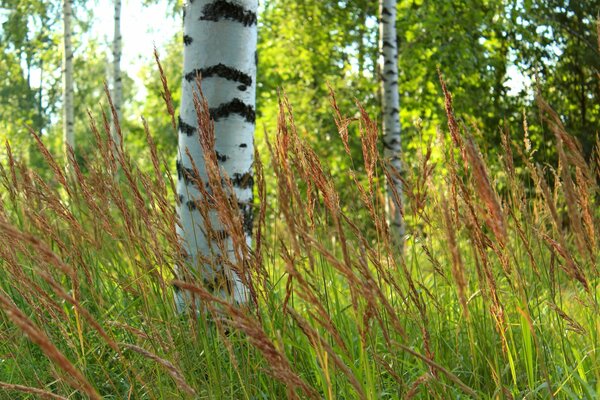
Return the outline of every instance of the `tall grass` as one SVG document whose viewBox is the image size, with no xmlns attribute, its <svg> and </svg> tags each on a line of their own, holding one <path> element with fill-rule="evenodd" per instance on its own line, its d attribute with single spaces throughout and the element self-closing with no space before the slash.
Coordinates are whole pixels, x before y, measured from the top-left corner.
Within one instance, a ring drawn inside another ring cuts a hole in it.
<svg viewBox="0 0 600 400">
<path fill-rule="evenodd" d="M 14 157 L 7 142 L 8 161 L 0 171 L 0 378 L 0 398 L 237 398 L 363 398 L 491 398 L 596 398 L 600 393 L 598 273 L 600 146 L 591 162 L 584 160 L 579 147 L 547 103 L 538 101 L 546 123 L 554 133 L 559 165 L 536 165 L 528 140 L 526 122 L 520 134 L 503 133 L 503 178 L 493 177 L 470 132 L 474 129 L 458 121 L 454 113 L 451 96 L 441 79 L 448 119 L 449 141 L 442 132 L 436 145 L 445 155 L 443 163 L 433 164 L 430 149 L 419 156 L 418 168 L 405 172 L 405 216 L 411 228 L 403 255 L 397 253 L 386 224 L 382 197 L 384 181 L 396 173 L 380 158 L 378 124 L 359 106 L 359 118 L 346 118 L 331 94 L 332 108 L 344 147 L 362 146 L 363 158 L 349 162 L 355 193 L 371 220 L 367 223 L 354 217 L 360 211 L 347 208 L 325 164 L 298 133 L 289 103 L 282 97 L 276 135 L 267 135 L 267 155 L 256 154 L 254 250 L 245 249 L 241 215 L 213 156 L 206 159 L 210 177 L 205 200 L 194 205 L 202 211 L 214 206 L 237 248 L 237 257 L 223 261 L 242 275 L 253 292 L 250 303 L 238 306 L 215 295 L 193 269 L 175 276 L 173 268 L 186 262 L 175 232 L 177 192 L 166 162 L 156 150 L 149 128 L 145 125 L 152 173 L 142 172 L 132 155 L 112 142 L 108 115 L 98 124 L 90 115 L 90 129 L 98 151 L 86 159 L 86 173 L 71 154 L 66 171 L 34 135 L 54 179 L 44 180 Z M 180 314 L 175 310 L 173 289 L 189 292 L 191 311 Z M 205 104 L 198 98 L 198 117 L 204 132 L 212 132 Z M 275 182 L 276 195 L 267 196 L 267 181 Z M 207 133 L 201 140 L 207 152 L 213 140 Z M 175 122 L 165 81 L 168 112 Z M 198 171 L 182 171 L 194 180 Z M 224 237 L 213 231 L 217 244 Z M 359 137 L 348 134 L 357 128 Z"/>
</svg>

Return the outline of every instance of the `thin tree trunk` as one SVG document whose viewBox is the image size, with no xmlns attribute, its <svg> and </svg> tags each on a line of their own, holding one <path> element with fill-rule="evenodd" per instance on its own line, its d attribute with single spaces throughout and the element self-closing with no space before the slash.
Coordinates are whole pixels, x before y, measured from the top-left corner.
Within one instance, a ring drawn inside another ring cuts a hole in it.
<svg viewBox="0 0 600 400">
<path fill-rule="evenodd" d="M 392 178 L 388 183 L 388 193 L 386 201 L 386 208 L 391 234 L 398 246 L 403 247 L 404 226 L 402 206 L 402 182 L 399 175 L 402 170 L 401 155 L 401 128 L 399 116 L 398 63 L 397 39 L 395 26 L 396 18 L 396 0 L 380 0 L 379 5 L 380 20 L 379 25 L 379 65 L 382 93 L 383 135 L 384 157 L 393 168 Z"/>
<path fill-rule="evenodd" d="M 202 91 L 208 103 L 215 128 L 215 149 L 220 168 L 231 178 L 243 221 L 246 245 L 251 246 L 252 222 L 253 179 L 252 170 L 254 147 L 256 74 L 257 11 L 258 0 L 225 1 L 221 0 L 187 0 L 184 10 L 184 70 L 179 125 L 178 156 L 178 181 L 177 188 L 180 201 L 176 209 L 182 225 L 177 227 L 189 266 L 198 271 L 207 286 L 215 288 L 215 294 L 232 297 L 238 304 L 248 301 L 248 290 L 238 275 L 224 266 L 212 267 L 201 262 L 202 256 L 212 258 L 219 255 L 219 250 L 207 240 L 204 224 L 196 205 L 201 194 L 186 172 L 192 170 L 192 162 L 186 154 L 190 154 L 203 182 L 207 182 L 207 175 L 204 165 L 204 156 L 199 140 L 197 116 L 193 101 L 193 94 L 197 89 L 195 79 L 199 74 L 202 78 Z M 213 229 L 218 231 L 223 229 L 215 210 L 209 209 L 209 214 Z M 233 251 L 232 239 L 226 238 L 227 257 L 231 260 Z M 177 296 L 177 307 L 181 310 L 185 307 L 185 298 L 180 292 Z M 221 276 L 228 281 L 225 289 L 219 281 Z"/>
<path fill-rule="evenodd" d="M 72 14 L 72 0 L 63 0 L 63 31 L 64 35 L 63 46 L 63 138 L 66 154 L 69 147 L 74 150 L 75 146 L 74 133 L 74 117 L 73 94 L 73 52 L 71 40 L 72 32 L 71 24 Z"/>
<path fill-rule="evenodd" d="M 122 48 L 121 23 L 121 16 L 122 0 L 114 0 L 114 24 L 113 51 L 113 88 L 112 99 L 119 122 L 121 120 L 122 90 L 121 60 Z M 121 139 L 117 133 L 116 125 L 113 120 L 112 134 L 113 140 L 118 149 L 121 147 L 122 143 L 120 143 Z"/>
</svg>

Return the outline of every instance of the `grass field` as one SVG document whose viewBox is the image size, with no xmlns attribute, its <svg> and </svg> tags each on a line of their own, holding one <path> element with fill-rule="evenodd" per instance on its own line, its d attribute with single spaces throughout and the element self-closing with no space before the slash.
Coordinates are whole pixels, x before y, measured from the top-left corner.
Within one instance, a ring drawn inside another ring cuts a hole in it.
<svg viewBox="0 0 600 400">
<path fill-rule="evenodd" d="M 600 146 L 588 162 L 553 110 L 540 98 L 538 104 L 548 129 L 554 134 L 558 165 L 538 165 L 534 160 L 525 122 L 522 131 L 503 134 L 502 173 L 492 175 L 470 132 L 473 128 L 455 120 L 450 93 L 445 93 L 449 135 L 443 134 L 418 159 L 419 169 L 403 171 L 407 235 L 402 255 L 387 229 L 383 199 L 385 175 L 395 174 L 381 161 L 377 122 L 360 109 L 358 118 L 346 119 L 334 103 L 332 112 L 346 146 L 362 146 L 363 159 L 352 159 L 354 188 L 361 209 L 348 207 L 326 165 L 298 134 L 287 101 L 282 100 L 278 131 L 269 133 L 268 153 L 256 155 L 254 250 L 245 249 L 238 207 L 215 180 L 211 183 L 220 216 L 239 251 L 229 267 L 245 275 L 253 299 L 240 307 L 214 296 L 191 270 L 184 280 L 176 280 L 173 269 L 182 263 L 176 230 L 174 179 L 148 133 L 148 154 L 154 168 L 144 173 L 123 148 L 113 152 L 106 120 L 89 128 L 98 148 L 83 167 L 72 161 L 68 170 L 38 142 L 53 178 L 47 181 L 10 155 L 0 175 L 0 398 L 176 399 L 181 398 L 280 399 L 284 398 L 369 399 L 535 399 L 539 398 L 596 399 L 600 394 L 598 271 L 600 222 L 599 197 Z M 189 312 L 178 314 L 174 303 L 174 286 L 196 298 Z M 431 161 L 432 146 L 442 155 L 441 161 Z M 358 128 L 360 136 L 348 135 Z"/>
</svg>

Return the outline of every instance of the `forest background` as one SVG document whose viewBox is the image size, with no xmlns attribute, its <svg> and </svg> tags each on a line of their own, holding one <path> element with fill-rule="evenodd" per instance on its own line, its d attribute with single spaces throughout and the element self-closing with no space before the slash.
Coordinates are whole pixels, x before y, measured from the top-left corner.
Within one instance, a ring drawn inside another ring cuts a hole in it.
<svg viewBox="0 0 600 400">
<path fill-rule="evenodd" d="M 378 70 L 378 5 L 376 1 L 270 0 L 260 4 L 257 82 L 255 248 L 251 260 L 256 299 L 248 309 L 234 307 L 208 293 L 200 283 L 173 282 L 178 245 L 172 231 L 175 224 L 173 182 L 177 145 L 171 111 L 179 109 L 182 73 L 181 1 L 126 1 L 122 29 L 124 39 L 122 128 L 126 155 L 110 158 L 110 108 L 103 85 L 111 89 L 111 6 L 109 1 L 74 1 L 75 179 L 65 180 L 62 134 L 62 10 L 60 1 L 0 0 L 0 266 L 0 398 L 14 398 L 15 393 L 33 398 L 125 397 L 136 398 L 596 398 L 600 393 L 598 236 L 600 232 L 598 119 L 600 111 L 599 0 L 402 0 L 397 7 L 399 82 L 406 209 L 406 248 L 400 255 L 389 242 L 381 200 L 385 192 L 385 162 L 379 158 L 381 98 Z M 177 314 L 172 300 L 174 284 L 196 294 L 210 306 L 211 318 Z M 163 75 L 152 55 L 152 35 L 140 34 L 146 11 L 155 30 Z"/>
</svg>

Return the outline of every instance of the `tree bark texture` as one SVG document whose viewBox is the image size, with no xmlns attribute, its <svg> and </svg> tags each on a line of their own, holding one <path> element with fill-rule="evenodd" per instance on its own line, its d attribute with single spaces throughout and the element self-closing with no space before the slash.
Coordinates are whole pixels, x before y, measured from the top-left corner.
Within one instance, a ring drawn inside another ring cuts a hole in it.
<svg viewBox="0 0 600 400">
<path fill-rule="evenodd" d="M 179 199 L 177 210 L 181 225 L 177 227 L 187 262 L 217 295 L 230 296 L 235 302 L 242 303 L 248 301 L 248 290 L 238 275 L 223 265 L 215 267 L 202 262 L 203 256 L 208 258 L 223 257 L 207 235 L 207 231 L 197 205 L 202 196 L 195 181 L 190 178 L 194 163 L 203 182 L 207 181 L 203 150 L 200 144 L 197 117 L 192 94 L 198 91 L 196 79 L 199 75 L 202 79 L 202 90 L 208 104 L 215 129 L 215 151 L 219 166 L 231 180 L 243 220 L 246 245 L 251 246 L 252 221 L 253 179 L 252 169 L 254 150 L 256 71 L 257 14 L 258 0 L 187 0 L 184 10 L 184 75 L 182 81 L 182 95 L 179 122 L 178 157 L 177 161 L 178 177 L 177 187 Z M 209 209 L 208 214 L 213 229 L 218 232 L 223 228 L 215 209 Z M 222 231 L 229 259 L 233 257 L 232 240 Z M 179 310 L 185 306 L 185 297 L 179 292 L 176 297 Z"/>
<path fill-rule="evenodd" d="M 382 110 L 384 157 L 394 169 L 391 173 L 391 178 L 388 182 L 386 205 L 387 216 L 392 236 L 399 246 L 403 246 L 404 224 L 402 206 L 402 182 L 399 175 L 402 170 L 401 153 L 401 129 L 399 112 L 400 110 L 398 80 L 398 50 L 396 30 L 396 0 L 379 0 L 379 7 L 380 20 L 379 25 L 379 67 L 382 92 Z"/>
<path fill-rule="evenodd" d="M 113 88 L 112 99 L 119 122 L 121 118 L 121 109 L 123 97 L 122 90 L 121 58 L 122 52 L 121 18 L 122 0 L 114 0 L 114 20 L 113 53 Z M 120 138 L 117 131 L 115 122 L 113 120 L 112 134 L 115 145 L 119 148 L 121 147 Z"/>
<path fill-rule="evenodd" d="M 71 39 L 72 37 L 72 25 L 71 25 L 73 9 L 72 4 L 72 0 L 63 0 L 63 32 L 64 36 L 63 43 L 63 141 L 65 148 L 65 155 L 69 147 L 75 150 L 74 125 L 73 85 L 73 52 Z"/>
</svg>

